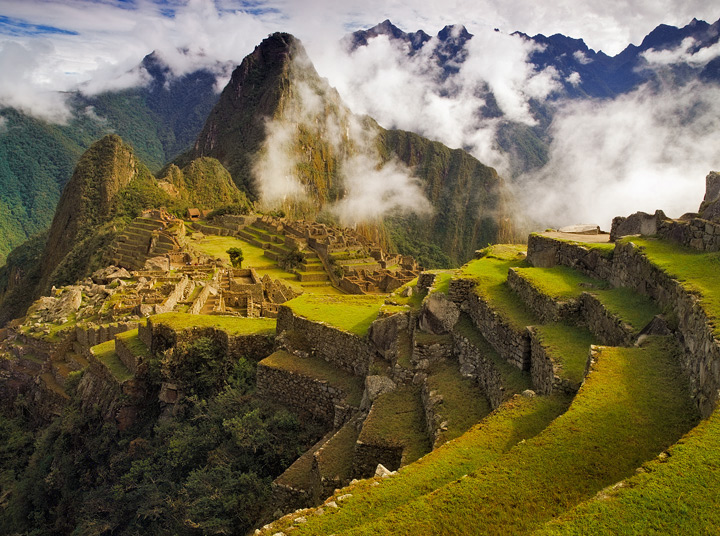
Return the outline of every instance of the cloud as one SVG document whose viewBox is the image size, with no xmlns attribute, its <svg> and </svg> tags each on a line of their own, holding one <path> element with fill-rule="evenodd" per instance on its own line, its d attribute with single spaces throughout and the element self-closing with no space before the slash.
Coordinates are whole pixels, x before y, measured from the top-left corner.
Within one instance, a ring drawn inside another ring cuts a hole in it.
<svg viewBox="0 0 720 536">
<path fill-rule="evenodd" d="M 687 63 L 696 67 L 703 66 L 716 57 L 720 56 L 720 41 L 710 46 L 695 50 L 698 44 L 694 38 L 688 37 L 677 47 L 673 49 L 661 50 L 651 49 L 643 52 L 642 56 L 652 65 L 671 65 L 681 63 Z"/>
<path fill-rule="evenodd" d="M 553 141 L 551 145 L 549 162 L 542 170 L 517 178 L 516 193 L 528 216 L 540 226 L 560 226 L 582 222 L 597 223 L 608 230 L 612 217 L 620 215 L 626 216 L 639 210 L 649 212 L 662 208 L 670 217 L 678 217 L 684 213 L 696 211 L 704 192 L 704 179 L 709 170 L 720 168 L 720 146 L 717 142 L 717 119 L 720 115 L 720 88 L 694 83 L 682 88 L 653 93 L 647 86 L 611 101 L 587 101 L 570 103 L 559 109 L 552 126 Z"/>
<path fill-rule="evenodd" d="M 26 46 L 14 41 L 0 42 L 0 96 L 0 106 L 13 107 L 52 122 L 64 123 L 70 118 L 70 113 L 66 105 L 64 97 L 54 85 L 43 77 L 43 68 L 54 49 L 52 43 L 44 40 L 35 40 Z"/>
<path fill-rule="evenodd" d="M 337 93 L 327 85 L 316 81 L 313 67 L 303 55 L 299 54 L 291 72 L 293 98 L 284 102 L 282 115 L 266 122 L 266 138 L 253 170 L 260 196 L 260 203 L 266 209 L 283 208 L 288 200 L 313 202 L 303 186 L 302 169 L 308 160 L 313 161 L 311 149 L 297 140 L 301 132 L 312 137 L 318 144 L 330 144 L 341 178 L 342 197 L 327 208 L 342 224 L 349 225 L 375 220 L 388 213 L 409 212 L 424 214 L 431 211 L 431 205 L 424 195 L 419 181 L 404 164 L 396 160 L 382 162 L 377 147 L 377 129 L 373 123 L 353 115 L 338 99 Z"/>
<path fill-rule="evenodd" d="M 553 67 L 538 72 L 527 59 L 538 46 L 522 38 L 483 28 L 468 42 L 466 60 L 457 66 L 457 72 L 447 75 L 438 65 L 433 55 L 435 50 L 441 43 L 437 37 L 433 38 L 420 50 L 409 58 L 406 45 L 383 35 L 370 39 L 367 45 L 350 52 L 338 45 L 311 47 L 311 54 L 320 73 L 326 76 L 352 110 L 375 118 L 384 127 L 413 131 L 454 148 L 465 148 L 484 163 L 505 172 L 509 170 L 508 157 L 498 147 L 495 141 L 497 129 L 506 120 L 535 125 L 530 109 L 530 99 L 543 99 L 559 88 L 559 74 Z M 485 107 L 496 104 L 504 118 L 484 114 Z M 494 102 L 488 102 L 488 91 L 492 92 Z"/>
</svg>

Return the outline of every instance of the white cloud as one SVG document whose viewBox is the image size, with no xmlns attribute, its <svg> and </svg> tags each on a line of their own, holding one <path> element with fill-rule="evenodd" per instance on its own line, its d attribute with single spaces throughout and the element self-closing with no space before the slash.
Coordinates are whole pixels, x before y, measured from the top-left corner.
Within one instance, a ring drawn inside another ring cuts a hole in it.
<svg viewBox="0 0 720 536">
<path fill-rule="evenodd" d="M 575 60 L 584 65 L 588 64 L 592 62 L 592 59 L 587 56 L 583 51 L 579 50 L 578 50 L 573 53 L 573 58 L 574 56 Z"/>
<path fill-rule="evenodd" d="M 710 46 L 694 51 L 697 44 L 696 40 L 692 37 L 688 37 L 677 47 L 673 49 L 661 50 L 650 49 L 646 51 L 641 55 L 652 65 L 669 65 L 681 63 L 687 63 L 694 66 L 701 66 L 706 64 L 713 59 L 720 56 L 720 41 Z"/>
<path fill-rule="evenodd" d="M 566 81 L 576 87 L 580 84 L 581 80 L 581 75 L 577 72 L 572 72 L 567 78 L 566 76 Z"/>
<path fill-rule="evenodd" d="M 612 218 L 619 215 L 625 216 L 640 210 L 647 212 L 662 208 L 671 218 L 696 210 L 704 194 L 704 179 L 709 170 L 720 168 L 720 146 L 717 142 L 718 122 L 720 115 L 720 87 L 691 84 L 683 88 L 655 94 L 645 87 L 611 101 L 586 101 L 569 104 L 559 110 L 553 123 L 550 162 L 540 171 L 518 178 L 517 194 L 528 215 L 541 226 L 559 226 L 590 221 L 608 229 Z"/>
</svg>

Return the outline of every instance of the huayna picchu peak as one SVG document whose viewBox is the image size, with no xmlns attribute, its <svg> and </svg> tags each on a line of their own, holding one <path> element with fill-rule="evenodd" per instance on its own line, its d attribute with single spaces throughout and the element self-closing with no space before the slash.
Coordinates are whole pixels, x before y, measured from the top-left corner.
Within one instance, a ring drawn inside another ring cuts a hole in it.
<svg viewBox="0 0 720 536">
<path fill-rule="evenodd" d="M 447 24 L 438 33 L 406 32 L 389 20 L 353 33 L 312 59 L 318 41 L 281 32 L 267 34 L 239 64 L 227 61 L 224 24 L 231 19 L 236 48 L 262 18 L 281 12 L 261 4 L 188 19 L 185 6 L 162 7 L 155 16 L 197 32 L 209 23 L 217 39 L 159 49 L 103 87 L 125 88 L 70 94 L 71 118 L 57 126 L 18 110 L 0 109 L 0 232 L 14 225 L 3 209 L 18 200 L 1 189 L 11 183 L 23 206 L 55 206 L 27 239 L 9 252 L 0 270 L 0 535 L 411 535 L 717 534 L 720 525 L 720 172 L 707 173 L 704 191 L 683 216 L 653 206 L 652 191 L 638 197 L 636 212 L 591 224 L 559 226 L 539 218 L 537 208 L 567 194 L 554 181 L 535 183 L 532 174 L 568 144 L 559 125 L 575 110 L 633 103 L 633 92 L 658 100 L 667 84 L 680 94 L 715 91 L 707 76 L 720 25 L 694 20 L 683 28 L 663 25 L 613 57 L 593 50 L 580 38 L 504 31 L 475 24 Z M 357 113 L 358 94 L 325 73 L 338 58 L 355 68 L 378 69 L 367 81 L 378 101 L 398 97 L 388 84 L 400 79 L 429 136 L 393 127 L 402 121 Z M 492 146 L 488 152 L 442 129 L 439 115 L 457 116 L 459 105 L 477 139 Z M 671 121 L 697 127 L 695 115 L 713 115 L 713 106 L 698 106 Z M 503 150 L 510 164 L 495 168 L 475 157 Z M 507 46 L 480 65 L 478 48 Z M 410 80 L 441 90 L 419 98 Z M 28 164 L 32 139 L 41 146 L 36 165 Z M 508 72 L 517 53 L 523 57 L 520 74 Z M 42 177 L 52 177 L 54 187 L 42 197 Z M 578 121 L 572 135 L 581 138 L 589 126 Z M 168 38 L 160 24 L 153 43 Z M 646 141 L 659 139 L 649 122 Z M 664 163 L 678 157 L 679 150 L 663 154 Z M 613 148 L 598 141 L 600 157 Z M 41 25 L 31 31 L 64 32 Z M 609 180 L 603 188 L 623 191 Z"/>
</svg>

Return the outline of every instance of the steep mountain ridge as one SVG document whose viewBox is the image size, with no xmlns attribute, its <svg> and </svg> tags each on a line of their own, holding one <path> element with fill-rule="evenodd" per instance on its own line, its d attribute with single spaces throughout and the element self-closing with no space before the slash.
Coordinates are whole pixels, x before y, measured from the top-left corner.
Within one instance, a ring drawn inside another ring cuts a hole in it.
<svg viewBox="0 0 720 536">
<path fill-rule="evenodd" d="M 438 143 L 410 133 L 383 129 L 370 118 L 354 116 L 324 79 L 320 78 L 300 42 L 291 35 L 276 33 L 264 40 L 234 72 L 192 150 L 179 159 L 178 163 L 202 156 L 213 156 L 225 165 L 238 185 L 270 208 L 281 208 L 284 212 L 297 217 L 314 217 L 326 209 L 341 219 L 346 216 L 338 205 L 352 197 L 352 174 L 356 185 L 391 162 L 400 162 L 417 179 L 422 193 L 434 208 L 430 216 L 422 206 L 407 207 L 403 217 L 392 211 L 376 224 L 390 223 L 396 237 L 395 245 L 403 253 L 412 254 L 408 238 L 427 240 L 443 253 L 427 259 L 434 265 L 456 264 L 467 258 L 474 250 L 498 239 L 502 220 L 506 217 L 506 197 L 503 182 L 496 172 L 460 150 L 452 151 Z M 383 195 L 390 197 L 401 195 L 388 182 L 374 200 L 368 199 L 365 203 L 380 203 Z M 358 171 L 352 167 L 359 160 L 366 166 Z"/>
</svg>

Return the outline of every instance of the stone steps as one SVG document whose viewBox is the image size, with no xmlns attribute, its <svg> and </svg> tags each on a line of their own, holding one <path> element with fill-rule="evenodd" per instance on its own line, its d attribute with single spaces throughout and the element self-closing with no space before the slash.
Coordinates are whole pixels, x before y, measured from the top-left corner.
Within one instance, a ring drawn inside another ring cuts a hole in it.
<svg viewBox="0 0 720 536">
<path fill-rule="evenodd" d="M 316 282 L 329 281 L 329 277 L 327 273 L 323 272 L 307 272 L 295 271 L 298 280 L 302 282 Z"/>
</svg>

